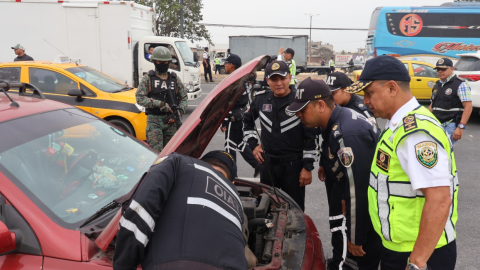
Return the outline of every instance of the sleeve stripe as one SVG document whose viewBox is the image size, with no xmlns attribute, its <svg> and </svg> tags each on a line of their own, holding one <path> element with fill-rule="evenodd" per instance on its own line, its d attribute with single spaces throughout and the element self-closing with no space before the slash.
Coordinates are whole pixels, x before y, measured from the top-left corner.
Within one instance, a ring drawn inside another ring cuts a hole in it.
<svg viewBox="0 0 480 270">
<path fill-rule="evenodd" d="M 126 219 L 122 216 L 120 222 L 120 226 L 132 232 L 137 240 L 145 246 L 147 245 L 149 240 L 146 235 L 141 232 L 135 224 L 130 221 Z"/>
<path fill-rule="evenodd" d="M 210 169 L 201 165 L 195 163 L 194 166 L 197 169 L 208 173 L 213 176 L 227 189 L 231 192 L 240 204 L 241 206 L 242 204 L 242 202 L 237 192 L 232 189 L 225 181 L 214 172 Z"/>
<path fill-rule="evenodd" d="M 150 228 L 152 232 L 154 231 L 155 223 L 155 222 L 151 216 L 139 203 L 134 200 L 133 199 L 129 207 L 139 215 L 145 222 Z"/>
<path fill-rule="evenodd" d="M 209 200 L 203 198 L 193 197 L 188 197 L 187 202 L 187 204 L 194 205 L 199 205 L 207 207 L 215 211 L 232 222 L 233 223 L 238 227 L 241 232 L 242 230 L 242 226 L 241 228 L 240 222 L 236 217 L 215 203 Z"/>
</svg>

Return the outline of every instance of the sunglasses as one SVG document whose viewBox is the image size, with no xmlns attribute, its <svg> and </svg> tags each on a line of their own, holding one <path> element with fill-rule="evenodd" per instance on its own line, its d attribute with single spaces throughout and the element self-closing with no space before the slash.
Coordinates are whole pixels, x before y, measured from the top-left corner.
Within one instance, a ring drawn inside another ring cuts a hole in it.
<svg viewBox="0 0 480 270">
<path fill-rule="evenodd" d="M 449 68 L 436 68 L 437 73 L 439 71 L 445 71 Z"/>
</svg>

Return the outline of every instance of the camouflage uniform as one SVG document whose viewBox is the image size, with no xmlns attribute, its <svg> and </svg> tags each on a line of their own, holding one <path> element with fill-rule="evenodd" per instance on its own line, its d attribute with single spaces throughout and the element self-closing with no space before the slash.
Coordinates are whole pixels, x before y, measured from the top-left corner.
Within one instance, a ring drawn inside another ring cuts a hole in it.
<svg viewBox="0 0 480 270">
<path fill-rule="evenodd" d="M 147 121 L 146 136 L 148 145 L 160 153 L 165 146 L 177 131 L 176 123 L 170 123 L 164 124 L 163 119 L 168 116 L 162 115 L 157 115 L 149 114 L 147 117 Z M 142 79 L 137 89 L 136 98 L 138 104 L 147 108 L 160 108 L 165 107 L 164 102 L 147 97 L 150 87 L 150 78 L 147 73 Z M 178 109 L 180 109 L 184 112 L 186 111 L 188 100 L 187 93 L 183 84 L 177 75 L 177 97 L 179 101 L 179 105 Z M 157 76 L 166 74 L 167 73 L 161 74 L 156 71 Z"/>
</svg>

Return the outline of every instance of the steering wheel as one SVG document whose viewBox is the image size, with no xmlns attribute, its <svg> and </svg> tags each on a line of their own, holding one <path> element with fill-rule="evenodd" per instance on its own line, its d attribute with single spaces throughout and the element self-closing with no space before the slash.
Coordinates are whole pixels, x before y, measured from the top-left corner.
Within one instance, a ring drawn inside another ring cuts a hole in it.
<svg viewBox="0 0 480 270">
<path fill-rule="evenodd" d="M 81 167 L 87 168 L 90 171 L 89 176 L 93 171 L 93 167 L 97 162 L 98 158 L 98 154 L 94 149 L 89 149 L 83 151 L 72 161 L 68 167 L 67 173 L 65 174 L 64 179 L 66 180 L 62 193 L 62 197 L 67 197 L 75 192 L 78 187 L 80 186 L 80 182 L 76 180 L 69 181 L 68 179 Z"/>
</svg>

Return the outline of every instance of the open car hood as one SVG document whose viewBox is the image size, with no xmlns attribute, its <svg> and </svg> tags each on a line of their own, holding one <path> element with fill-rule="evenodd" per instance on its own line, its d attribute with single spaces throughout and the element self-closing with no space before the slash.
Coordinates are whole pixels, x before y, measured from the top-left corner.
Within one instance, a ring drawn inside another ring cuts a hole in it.
<svg viewBox="0 0 480 270">
<path fill-rule="evenodd" d="M 159 155 L 157 159 L 174 152 L 193 157 L 199 158 L 213 137 L 226 116 L 243 94 L 244 88 L 242 87 L 251 74 L 263 68 L 271 56 L 264 55 L 252 60 L 231 74 L 216 86 L 202 102 L 197 108 L 187 119 Z M 96 246 L 105 251 L 112 240 L 118 231 L 118 226 L 121 216 L 120 209 L 94 242 Z"/>
</svg>

